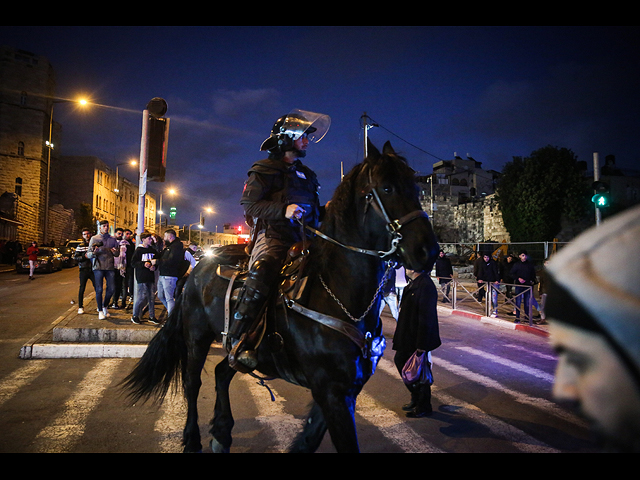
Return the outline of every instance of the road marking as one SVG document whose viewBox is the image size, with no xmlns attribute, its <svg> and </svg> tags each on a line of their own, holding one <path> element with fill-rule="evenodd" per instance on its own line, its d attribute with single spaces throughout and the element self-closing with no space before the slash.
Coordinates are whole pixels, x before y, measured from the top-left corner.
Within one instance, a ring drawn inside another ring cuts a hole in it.
<svg viewBox="0 0 640 480">
<path fill-rule="evenodd" d="M 406 423 L 406 419 L 402 418 L 393 411 L 386 408 L 377 402 L 374 398 L 363 392 L 358 396 L 356 413 L 379 429 L 384 436 L 399 447 L 406 453 L 444 453 L 442 450 L 427 442 L 410 427 Z"/>
<path fill-rule="evenodd" d="M 154 431 L 160 435 L 159 449 L 161 453 L 178 453 L 182 452 L 182 434 L 186 420 L 187 414 L 187 406 L 186 401 L 181 393 L 176 394 L 168 394 L 162 403 L 161 414 L 154 426 Z"/>
<path fill-rule="evenodd" d="M 454 347 L 458 350 L 461 350 L 467 353 L 484 358 L 493 362 L 516 370 L 520 372 L 528 374 L 551 383 L 554 381 L 554 375 L 546 373 L 541 370 L 533 368 L 523 364 L 519 363 L 470 347 Z"/>
<path fill-rule="evenodd" d="M 461 376 L 471 381 L 499 391 L 512 397 L 519 403 L 532 406 L 543 410 L 562 419 L 577 425 L 586 426 L 584 422 L 574 415 L 562 409 L 552 402 L 542 398 L 530 396 L 511 389 L 496 381 L 486 376 L 475 373 L 464 367 L 448 362 L 441 358 L 436 358 L 433 363 L 459 376 Z"/>
<path fill-rule="evenodd" d="M 510 344 L 506 344 L 503 346 L 510 348 L 520 351 L 523 351 L 530 355 L 535 356 L 542 359 L 552 361 L 557 361 L 557 356 L 546 354 L 528 349 L 524 347 L 518 345 Z"/>
<path fill-rule="evenodd" d="M 42 453 L 62 453 L 71 452 L 84 433 L 87 419 L 100 402 L 107 387 L 111 384 L 113 376 L 122 359 L 107 359 L 99 362 L 92 370 L 87 373 L 65 405 L 61 414 L 39 433 L 35 440 L 36 450 Z"/>
<path fill-rule="evenodd" d="M 494 417 L 475 406 L 469 403 L 451 396 L 438 389 L 437 385 L 432 385 L 432 396 L 438 399 L 439 402 L 448 405 L 452 405 L 462 408 L 457 412 L 472 419 L 487 428 L 496 435 L 510 442 L 517 448 L 522 451 L 531 453 L 554 452 L 558 451 L 530 436 L 513 426 Z M 389 360 L 382 358 L 378 365 L 387 373 L 394 376 L 400 380 L 398 372 L 394 364 Z M 440 359 L 433 359 L 439 365 L 444 364 L 447 370 L 455 369 L 456 366 Z"/>
<path fill-rule="evenodd" d="M 0 406 L 10 399 L 20 391 L 20 389 L 30 384 L 33 379 L 39 375 L 50 366 L 50 361 L 34 361 L 28 363 L 23 367 L 13 372 L 0 383 Z"/>
<path fill-rule="evenodd" d="M 259 423 L 269 428 L 274 436 L 274 441 L 272 446 L 268 447 L 265 453 L 272 452 L 276 452 L 283 453 L 288 451 L 295 438 L 302 428 L 304 421 L 296 418 L 292 415 L 286 413 L 284 404 L 285 400 L 280 397 L 274 387 L 270 384 L 269 386 L 276 400 L 272 401 L 271 397 L 265 387 L 260 385 L 256 379 L 247 375 L 243 375 L 242 378 L 247 383 L 255 404 L 258 410 L 258 415 L 256 419 Z"/>
</svg>

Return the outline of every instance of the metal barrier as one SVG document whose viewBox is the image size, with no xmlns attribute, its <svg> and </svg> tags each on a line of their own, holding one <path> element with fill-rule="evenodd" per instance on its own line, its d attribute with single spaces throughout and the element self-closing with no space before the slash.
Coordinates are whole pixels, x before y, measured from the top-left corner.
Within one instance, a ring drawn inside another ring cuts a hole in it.
<svg viewBox="0 0 640 480">
<path fill-rule="evenodd" d="M 532 311 L 535 300 L 533 286 L 500 283 L 496 284 L 489 284 L 489 292 L 486 291 L 486 284 L 479 285 L 475 282 L 475 288 L 470 288 L 462 282 L 455 278 L 445 277 L 431 277 L 438 289 L 439 293 L 443 295 L 443 299 L 446 303 L 450 303 L 453 309 L 470 311 L 476 314 L 478 309 L 483 316 L 490 316 L 496 314 L 500 305 L 500 298 L 504 300 L 502 305 L 525 314 L 516 316 L 528 318 L 529 325 L 533 325 Z M 501 287 L 514 287 L 516 293 L 511 297 L 507 295 L 508 289 L 502 292 Z M 440 280 L 449 280 L 445 283 L 440 283 Z"/>
</svg>

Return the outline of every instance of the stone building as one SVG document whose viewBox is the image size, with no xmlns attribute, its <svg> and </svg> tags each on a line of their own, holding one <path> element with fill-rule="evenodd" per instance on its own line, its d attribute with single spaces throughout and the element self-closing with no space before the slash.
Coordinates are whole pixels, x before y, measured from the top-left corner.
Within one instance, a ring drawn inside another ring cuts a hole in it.
<svg viewBox="0 0 640 480">
<path fill-rule="evenodd" d="M 502 221 L 502 217 L 494 194 L 499 172 L 482 169 L 481 163 L 467 155 L 466 160 L 454 153 L 454 159 L 438 162 L 433 165 L 433 173 L 429 175 L 418 175 L 417 180 L 420 190 L 420 201 L 423 208 L 429 214 L 440 242 L 445 243 L 468 243 L 488 241 L 509 241 L 509 236 Z"/>
<path fill-rule="evenodd" d="M 57 213 L 51 216 L 45 206 L 47 199 L 47 187 L 51 169 L 57 158 L 55 149 L 50 151 L 47 145 L 50 134 L 53 146 L 57 144 L 60 137 L 60 127 L 52 118 L 53 101 L 56 84 L 53 67 L 46 58 L 14 48 L 2 46 L 0 50 L 0 196 L 4 195 L 0 215 L 0 239 L 17 240 L 24 245 L 34 240 L 40 243 L 51 241 L 58 242 L 72 226 L 73 214 L 52 202 L 48 203 Z"/>
</svg>

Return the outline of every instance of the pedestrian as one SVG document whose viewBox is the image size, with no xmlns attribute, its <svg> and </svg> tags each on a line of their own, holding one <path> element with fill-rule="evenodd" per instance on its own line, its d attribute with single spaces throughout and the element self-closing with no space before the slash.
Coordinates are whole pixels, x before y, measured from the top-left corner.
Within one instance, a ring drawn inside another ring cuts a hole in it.
<svg viewBox="0 0 640 480">
<path fill-rule="evenodd" d="M 88 281 L 90 281 L 95 291 L 95 280 L 91 260 L 86 256 L 89 248 L 89 243 L 92 236 L 91 232 L 89 228 L 83 228 L 82 233 L 82 242 L 76 248 L 74 254 L 74 258 L 77 263 L 79 271 L 78 311 L 78 314 L 84 314 L 84 295 L 86 287 Z"/>
<path fill-rule="evenodd" d="M 124 229 L 119 227 L 115 229 L 114 236 L 117 242 L 120 253 L 117 257 L 114 258 L 114 293 L 110 307 L 111 308 L 118 309 L 124 306 L 124 302 L 118 303 L 123 293 L 124 287 L 124 280 L 126 273 L 126 250 L 128 242 L 124 238 Z"/>
<path fill-rule="evenodd" d="M 559 355 L 553 389 L 554 399 L 579 407 L 583 416 L 587 418 L 600 446 L 607 452 L 640 453 L 640 262 L 634 252 L 640 248 L 640 207 L 636 206 L 606 220 L 600 225 L 585 232 L 553 256 L 547 267 L 547 298 L 544 311 L 550 326 L 551 343 Z"/>
<path fill-rule="evenodd" d="M 381 292 L 383 300 L 380 305 L 380 310 L 379 314 L 381 314 L 383 310 L 385 305 L 388 305 L 390 311 L 394 319 L 397 321 L 399 313 L 398 298 L 395 287 L 396 281 L 396 271 L 392 268 L 389 274 L 389 277 L 383 286 Z"/>
<path fill-rule="evenodd" d="M 528 318 L 530 308 L 529 308 L 533 291 L 533 286 L 536 281 L 536 272 L 533 264 L 529 259 L 528 254 L 526 250 L 522 250 L 519 254 L 519 261 L 515 262 L 511 270 L 511 274 L 514 280 L 515 286 L 516 304 L 515 323 L 519 323 L 520 315 L 521 311 L 520 307 L 524 299 L 524 304 L 525 318 Z"/>
<path fill-rule="evenodd" d="M 135 287 L 133 312 L 131 322 L 135 324 L 140 324 L 143 312 L 143 308 L 147 305 L 149 313 L 149 323 L 158 324 L 155 315 L 155 293 L 154 288 L 156 267 L 152 264 L 152 260 L 157 256 L 157 251 L 152 247 L 153 235 L 148 232 L 141 233 L 141 245 L 136 248 L 133 254 L 131 263 L 134 270 L 135 279 L 134 288 Z"/>
<path fill-rule="evenodd" d="M 500 282 L 504 285 L 505 289 L 505 294 L 507 299 L 511 299 L 513 290 L 513 278 L 511 275 L 511 269 L 514 264 L 514 254 L 508 254 L 500 263 Z"/>
<path fill-rule="evenodd" d="M 323 213 L 318 194 L 319 185 L 316 174 L 300 160 L 306 156 L 309 142 L 320 140 L 329 128 L 330 118 L 326 115 L 309 112 L 295 111 L 278 119 L 273 126 L 271 134 L 262 144 L 261 151 L 269 151 L 268 158 L 254 163 L 249 170 L 240 202 L 252 229 L 251 257 L 249 263 L 249 272 L 239 298 L 229 334 L 233 347 L 230 353 L 230 363 L 233 368 L 251 371 L 257 362 L 254 346 L 245 344 L 246 333 L 257 318 L 272 291 L 290 246 L 303 240 L 308 233 L 302 228 L 301 224 L 317 228 Z"/>
<path fill-rule="evenodd" d="M 438 280 L 440 286 L 440 290 L 443 294 L 443 303 L 450 303 L 451 301 L 450 294 L 451 282 L 453 278 L 453 268 L 450 259 L 446 256 L 445 251 L 441 249 L 435 263 L 436 273 L 436 277 Z"/>
<path fill-rule="evenodd" d="M 497 317 L 498 295 L 498 290 L 500 282 L 500 277 L 498 264 L 495 261 L 490 254 L 486 253 L 483 256 L 483 262 L 479 265 L 478 274 L 478 283 L 483 285 L 482 289 L 491 289 L 491 295 L 492 307 L 491 317 Z"/>
<path fill-rule="evenodd" d="M 164 232 L 164 248 L 158 257 L 152 260 L 152 264 L 155 265 L 159 272 L 157 287 L 158 296 L 165 307 L 169 316 L 175 305 L 175 292 L 177 283 L 184 260 L 184 253 L 182 241 L 177 237 L 176 233 L 173 229 L 169 229 Z"/>
<path fill-rule="evenodd" d="M 114 258 L 120 255 L 120 248 L 115 238 L 109 234 L 109 223 L 106 219 L 99 222 L 99 233 L 91 237 L 87 253 L 87 257 L 91 259 L 94 276 L 97 307 L 100 320 L 105 319 L 111 315 L 108 312 L 108 306 L 114 293 L 115 286 L 114 281 L 115 281 Z M 106 289 L 103 287 L 106 281 Z"/>
<path fill-rule="evenodd" d="M 547 296 L 547 270 L 549 262 L 549 258 L 547 258 L 544 263 L 543 269 L 541 271 L 539 277 L 538 289 L 538 293 L 540 298 L 539 306 L 540 320 L 534 320 L 534 323 L 539 324 L 545 324 L 546 317 L 545 308 Z"/>
<path fill-rule="evenodd" d="M 406 273 L 410 280 L 409 284 L 405 287 L 401 303 L 399 316 L 393 339 L 393 350 L 395 350 L 394 362 L 400 374 L 407 362 L 414 353 L 427 353 L 430 361 L 430 353 L 441 345 L 437 313 L 438 292 L 428 273 L 418 272 L 406 269 Z M 401 407 L 407 412 L 406 417 L 417 418 L 427 416 L 432 413 L 431 397 L 431 386 L 427 383 L 406 385 L 411 395 L 411 402 Z"/>
<path fill-rule="evenodd" d="M 479 273 L 481 264 L 484 260 L 483 255 L 479 254 L 473 264 L 474 271 L 473 273 L 476 279 L 478 289 L 473 295 L 478 301 L 482 302 L 484 298 L 484 292 L 485 294 L 484 285 L 479 281 Z"/>
<path fill-rule="evenodd" d="M 128 309 L 132 308 L 133 304 L 134 290 L 134 270 L 132 264 L 132 257 L 135 250 L 135 243 L 133 233 L 130 229 L 125 229 L 124 234 L 124 239 L 126 242 L 126 250 L 125 254 L 126 258 L 126 264 L 122 295 L 122 306 Z"/>
<path fill-rule="evenodd" d="M 29 275 L 29 280 L 34 280 L 34 272 L 37 265 L 37 260 L 39 249 L 37 244 L 34 240 L 28 248 L 27 247 L 26 255 L 28 255 L 30 272 Z"/>
</svg>

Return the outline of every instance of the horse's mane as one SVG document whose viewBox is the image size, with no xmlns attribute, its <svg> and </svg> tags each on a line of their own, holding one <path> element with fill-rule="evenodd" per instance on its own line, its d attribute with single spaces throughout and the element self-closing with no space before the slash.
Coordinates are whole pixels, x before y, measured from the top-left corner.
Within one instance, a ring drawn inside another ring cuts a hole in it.
<svg viewBox="0 0 640 480">
<path fill-rule="evenodd" d="M 408 164 L 405 158 L 392 151 L 380 154 L 374 147 L 374 153 L 369 155 L 364 161 L 356 165 L 345 175 L 335 191 L 330 203 L 327 207 L 325 217 L 322 222 L 321 231 L 331 237 L 350 232 L 357 233 L 357 228 L 353 228 L 362 220 L 357 218 L 356 197 L 355 193 L 358 188 L 364 191 L 367 186 L 370 178 L 375 179 L 384 179 L 399 189 L 402 195 L 415 197 L 415 203 L 419 205 L 417 188 L 415 182 L 415 172 Z M 330 249 L 336 247 L 320 239 L 319 246 L 324 249 Z M 366 177 L 360 174 L 366 169 L 371 169 Z M 321 258 L 330 259 L 325 250 Z"/>
</svg>

